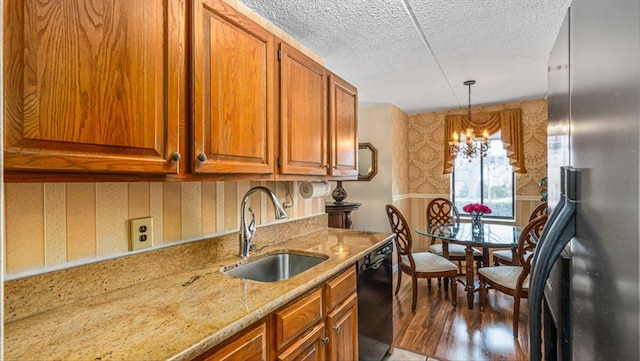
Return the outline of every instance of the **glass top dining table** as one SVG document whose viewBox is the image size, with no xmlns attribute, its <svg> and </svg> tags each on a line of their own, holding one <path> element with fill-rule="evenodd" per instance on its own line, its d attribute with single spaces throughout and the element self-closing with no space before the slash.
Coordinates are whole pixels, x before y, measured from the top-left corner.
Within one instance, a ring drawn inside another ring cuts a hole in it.
<svg viewBox="0 0 640 361">
<path fill-rule="evenodd" d="M 466 282 L 462 282 L 465 286 L 467 294 L 468 308 L 473 310 L 473 302 L 474 294 L 478 289 L 478 284 L 476 286 L 473 254 L 474 247 L 482 249 L 482 261 L 479 267 L 485 267 L 489 266 L 490 249 L 495 248 L 510 248 L 514 254 L 512 259 L 516 259 L 515 253 L 522 228 L 515 226 L 483 223 L 481 231 L 477 233 L 473 233 L 471 223 L 456 223 L 445 225 L 428 225 L 423 229 L 415 229 L 417 233 L 425 236 L 440 239 L 443 245 L 443 256 L 448 259 L 448 243 L 465 245 Z"/>
</svg>

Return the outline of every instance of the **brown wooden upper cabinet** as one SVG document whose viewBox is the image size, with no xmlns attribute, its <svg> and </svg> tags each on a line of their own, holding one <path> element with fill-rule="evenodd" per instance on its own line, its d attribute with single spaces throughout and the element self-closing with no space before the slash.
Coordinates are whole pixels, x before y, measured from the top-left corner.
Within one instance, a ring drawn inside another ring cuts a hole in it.
<svg viewBox="0 0 640 361">
<path fill-rule="evenodd" d="M 340 179 L 356 179 L 358 171 L 357 162 L 358 147 L 357 130 L 357 89 L 305 55 L 285 43 L 281 43 L 279 56 L 280 62 L 280 173 L 285 179 L 297 176 L 316 176 Z"/>
<path fill-rule="evenodd" d="M 222 0 L 92 0 L 52 1 L 24 0 L 20 2 L 4 1 L 3 65 L 4 113 L 4 168 L 13 177 L 8 181 L 88 181 L 97 181 L 150 179 L 192 180 L 307 179 L 357 179 L 357 93 L 356 89 Z"/>
<path fill-rule="evenodd" d="M 184 81 L 184 50 L 183 38 L 184 0 L 77 0 L 55 1 L 24 0 L 17 2 L 4 0 L 3 67 L 4 110 L 4 170 L 38 170 L 71 172 L 148 173 L 177 173 L 178 146 L 180 107 L 179 103 Z"/>
<path fill-rule="evenodd" d="M 276 104 L 274 96 L 275 56 L 274 35 L 250 20 L 222 1 L 218 0 L 200 0 L 194 2 L 192 30 L 193 38 L 192 57 L 193 71 L 193 141 L 192 168 L 195 173 L 224 173 L 273 175 L 275 158 L 274 151 L 274 108 Z"/>
<path fill-rule="evenodd" d="M 357 100 L 357 89 L 345 81 L 334 74 L 330 74 L 329 81 L 329 99 L 330 121 L 331 148 L 331 176 L 336 177 L 347 177 L 350 179 L 357 179 L 358 173 L 358 151 L 357 114 L 358 101 Z"/>
<path fill-rule="evenodd" d="M 328 137 L 327 84 L 328 74 L 324 67 L 292 47 L 285 43 L 280 43 L 280 64 L 280 174 L 288 175 L 329 176 Z"/>
</svg>

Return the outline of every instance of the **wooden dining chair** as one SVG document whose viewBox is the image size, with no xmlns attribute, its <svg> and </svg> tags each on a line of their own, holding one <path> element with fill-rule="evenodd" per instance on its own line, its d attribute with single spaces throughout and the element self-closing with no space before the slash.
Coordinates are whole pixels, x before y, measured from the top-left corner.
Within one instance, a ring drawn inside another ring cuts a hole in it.
<svg viewBox="0 0 640 361">
<path fill-rule="evenodd" d="M 428 203 L 426 210 L 426 216 L 427 226 L 455 224 L 460 222 L 459 213 L 454 203 L 447 199 L 443 198 L 436 198 Z M 458 273 L 462 274 L 462 263 L 465 259 L 465 246 L 456 244 L 448 244 L 448 259 L 457 263 L 458 267 Z M 432 237 L 429 251 L 438 255 L 444 256 L 443 247 L 443 243 L 438 243 L 436 238 Z M 482 252 L 474 248 L 473 255 L 476 262 L 482 262 Z"/>
<path fill-rule="evenodd" d="M 478 273 L 480 284 L 480 305 L 481 311 L 483 311 L 487 296 L 487 285 L 496 290 L 514 297 L 513 318 L 513 334 L 514 338 L 518 338 L 518 331 L 520 300 L 523 298 L 528 298 L 529 284 L 529 276 L 531 268 L 531 263 L 537 242 L 546 223 L 548 215 L 544 214 L 529 222 L 524 228 L 519 237 L 517 251 L 519 266 L 514 266 L 484 267 L 479 269 Z"/>
<path fill-rule="evenodd" d="M 397 286 L 395 292 L 396 296 L 400 288 L 402 277 L 402 273 L 406 273 L 411 277 L 412 285 L 412 311 L 415 312 L 417 303 L 417 278 L 429 278 L 448 277 L 451 281 L 451 295 L 453 307 L 457 305 L 457 285 L 456 280 L 458 272 L 457 266 L 445 258 L 429 252 L 412 252 L 412 239 L 411 232 L 404 217 L 398 209 L 391 205 L 387 205 L 386 210 L 392 232 L 395 234 L 395 242 L 397 250 L 399 268 Z M 445 295 L 448 290 L 447 283 L 445 283 Z"/>
<path fill-rule="evenodd" d="M 501 250 L 493 252 L 493 259 L 495 267 L 501 265 L 499 264 L 506 265 L 518 265 L 513 263 L 512 257 L 514 252 L 511 250 Z M 530 214 L 528 221 L 529 222 L 541 215 L 547 214 L 548 210 L 547 209 L 547 202 L 544 202 L 533 209 Z"/>
</svg>

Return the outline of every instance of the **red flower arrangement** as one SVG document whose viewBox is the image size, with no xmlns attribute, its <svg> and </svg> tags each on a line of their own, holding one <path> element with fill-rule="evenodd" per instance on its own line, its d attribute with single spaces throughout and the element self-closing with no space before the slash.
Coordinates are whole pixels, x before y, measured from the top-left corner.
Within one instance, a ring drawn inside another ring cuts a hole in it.
<svg viewBox="0 0 640 361">
<path fill-rule="evenodd" d="M 470 214 L 482 215 L 487 214 L 491 214 L 492 210 L 487 206 L 482 204 L 475 203 L 472 203 L 468 204 L 463 207 L 463 211 Z"/>
</svg>

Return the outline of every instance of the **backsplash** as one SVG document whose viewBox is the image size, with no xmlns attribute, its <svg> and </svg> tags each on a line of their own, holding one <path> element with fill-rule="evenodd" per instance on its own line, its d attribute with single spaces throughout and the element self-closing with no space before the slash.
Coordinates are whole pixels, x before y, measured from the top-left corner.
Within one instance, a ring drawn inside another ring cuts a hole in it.
<svg viewBox="0 0 640 361">
<path fill-rule="evenodd" d="M 238 254 L 238 234 L 232 233 L 154 250 L 153 252 L 134 253 L 126 256 L 62 270 L 18 279 L 4 283 L 4 322 L 10 322 L 84 299 L 163 277 L 189 269 L 199 268 L 217 260 Z M 327 235 L 327 213 L 319 215 L 258 228 L 254 242 L 259 248 L 293 238 L 314 233 Z M 254 256 L 261 251 L 255 250 Z"/>
<path fill-rule="evenodd" d="M 288 215 L 287 220 L 299 219 L 324 213 L 324 198 L 304 199 L 298 195 L 299 182 L 152 182 L 130 183 L 5 183 L 5 277 L 10 279 L 129 254 L 129 231 L 128 220 L 151 216 L 153 220 L 153 249 L 183 241 L 195 240 L 237 231 L 239 227 L 240 203 L 246 191 L 255 186 L 265 186 L 273 191 L 282 203 L 289 203 L 292 207 L 285 209 Z M 283 222 L 275 220 L 271 203 L 263 193 L 251 196 L 250 203 L 255 213 L 257 225 Z"/>
</svg>

